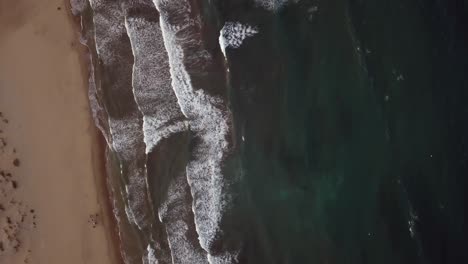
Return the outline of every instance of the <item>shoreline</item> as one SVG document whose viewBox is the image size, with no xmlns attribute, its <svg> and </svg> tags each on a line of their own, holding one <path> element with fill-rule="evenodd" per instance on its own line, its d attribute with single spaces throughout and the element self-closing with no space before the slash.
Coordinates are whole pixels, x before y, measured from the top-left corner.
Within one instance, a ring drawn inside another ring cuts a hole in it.
<svg viewBox="0 0 468 264">
<path fill-rule="evenodd" d="M 96 185 L 98 190 L 101 190 L 99 197 L 102 205 L 101 210 L 104 216 L 103 223 L 105 227 L 109 250 L 112 256 L 111 259 L 112 259 L 111 263 L 119 264 L 123 264 L 125 263 L 122 257 L 121 248 L 121 243 L 118 228 L 118 224 L 113 212 L 113 206 L 111 202 L 112 196 L 108 184 L 106 165 L 106 144 L 105 140 L 100 132 L 96 130 L 95 142 L 96 140 L 95 151 L 93 157 L 97 164 L 95 168 L 98 177 L 95 177 Z"/>
<path fill-rule="evenodd" d="M 118 223 L 113 211 L 112 199 L 112 194 L 109 188 L 108 181 L 108 175 L 106 162 L 106 154 L 107 144 L 103 134 L 95 124 L 96 120 L 93 119 L 91 106 L 88 106 L 88 112 L 94 127 L 94 131 L 92 159 L 94 163 L 95 179 L 97 189 L 100 190 L 98 197 L 101 203 L 101 211 L 103 212 L 104 220 L 104 224 L 108 241 L 108 247 L 112 257 L 111 263 L 120 264 L 124 264 L 121 249 L 121 243 L 118 228 Z M 79 41 L 82 36 L 81 15 L 74 15 L 72 12 L 72 8 L 70 0 L 62 0 L 66 7 L 66 11 L 69 18 L 75 31 L 76 38 L 79 44 L 75 48 L 80 57 L 79 61 L 84 83 L 88 84 L 84 88 L 85 93 L 89 96 L 89 81 L 91 72 L 91 52 L 88 47 Z"/>
</svg>

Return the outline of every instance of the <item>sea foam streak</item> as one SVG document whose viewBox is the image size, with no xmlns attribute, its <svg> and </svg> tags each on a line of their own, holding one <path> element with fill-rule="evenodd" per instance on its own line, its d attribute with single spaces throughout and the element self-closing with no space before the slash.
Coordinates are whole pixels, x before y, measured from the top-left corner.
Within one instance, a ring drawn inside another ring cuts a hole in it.
<svg viewBox="0 0 468 264">
<path fill-rule="evenodd" d="M 195 218 L 195 222 L 201 246 L 209 253 L 208 259 L 210 263 L 232 263 L 236 261 L 236 255 L 229 252 L 211 253 L 217 235 L 221 234 L 220 223 L 228 198 L 223 192 L 224 181 L 221 166 L 229 150 L 229 145 L 226 139 L 229 133 L 230 114 L 222 99 L 208 95 L 201 89 L 193 89 L 191 78 L 186 69 L 183 46 L 188 45 L 197 52 L 202 53 L 203 49 L 199 39 L 196 34 L 200 29 L 200 18 L 193 11 L 187 0 L 153 0 L 160 13 L 160 21 L 164 39 L 164 43 L 169 56 L 170 70 L 172 78 L 172 86 L 175 92 L 182 111 L 189 121 L 190 127 L 198 141 L 193 150 L 192 157 L 187 166 L 187 175 L 193 198 L 193 211 Z"/>
<path fill-rule="evenodd" d="M 143 232 L 153 235 L 155 228 L 155 218 L 148 198 L 145 163 L 146 159 L 144 137 L 142 126 L 142 116 L 134 99 L 132 84 L 133 57 L 131 53 L 131 48 L 124 22 L 125 13 L 120 2 L 108 0 L 91 0 L 90 3 L 93 10 L 93 18 L 95 29 L 96 50 L 102 66 L 102 85 L 105 92 L 105 105 L 108 115 L 108 121 L 111 140 L 111 148 L 118 158 L 120 163 L 122 177 L 125 184 L 125 193 L 122 193 L 128 205 L 125 210 L 129 219 Z M 164 233 L 158 231 L 158 239 L 153 240 L 150 236 L 156 250 L 159 263 L 170 263 L 170 256 L 166 238 Z"/>
<path fill-rule="evenodd" d="M 256 4 L 257 4 L 268 10 L 275 12 L 282 8 L 285 5 L 289 2 L 298 2 L 299 0 L 258 0 L 254 0 Z"/>
<path fill-rule="evenodd" d="M 152 245 L 148 245 L 146 251 L 147 251 L 147 255 L 145 257 L 144 255 L 142 260 L 143 264 L 159 264 L 159 262 L 156 257 L 156 253 L 154 249 L 150 246 Z"/>
<path fill-rule="evenodd" d="M 135 17 L 127 17 L 125 23 L 132 47 L 134 57 L 133 78 L 133 89 L 135 98 L 140 110 L 143 115 L 143 128 L 144 138 L 146 145 L 146 152 L 149 153 L 158 143 L 161 139 L 178 132 L 188 130 L 188 125 L 183 114 L 180 110 L 177 99 L 171 86 L 171 79 L 169 71 L 167 54 L 165 50 L 160 27 L 158 23 L 143 18 Z"/>
<path fill-rule="evenodd" d="M 198 243 L 194 243 L 190 237 L 196 235 L 196 232 L 190 223 L 193 218 L 193 213 L 189 204 L 186 203 L 188 197 L 185 197 L 190 195 L 185 173 L 181 173 L 170 185 L 168 191 L 168 196 L 167 200 L 163 202 L 159 211 L 159 216 L 162 222 L 165 223 L 168 235 L 170 248 L 171 248 L 173 263 L 176 264 L 195 263 L 200 264 L 207 263 L 208 261 L 206 252 L 202 249 Z"/>
<path fill-rule="evenodd" d="M 162 140 L 180 132 L 188 131 L 188 123 L 181 111 L 171 84 L 171 80 L 168 57 L 165 49 L 160 24 L 150 10 L 155 8 L 151 1 L 144 1 L 140 1 L 141 5 L 134 3 L 130 8 L 144 7 L 147 12 L 133 12 L 129 9 L 125 22 L 126 27 L 131 43 L 134 57 L 133 78 L 133 89 L 135 98 L 143 117 L 143 130 L 146 146 L 146 152 L 158 151 Z M 207 263 L 206 253 L 202 250 L 197 240 L 189 238 L 195 234 L 195 230 L 190 230 L 190 226 L 193 226 L 193 215 L 191 211 L 191 204 L 187 200 L 191 201 L 190 193 L 185 172 L 175 176 L 170 182 L 170 187 L 167 191 L 167 199 L 156 203 L 155 207 L 163 206 L 159 211 L 160 221 L 164 223 L 172 257 L 172 263 Z M 150 254 L 149 246 L 148 251 L 148 262 L 152 264 Z M 167 161 L 160 159 L 157 163 L 167 163 Z M 152 175 L 163 179 L 165 175 Z M 144 6 L 145 2 L 149 2 L 152 6 Z M 159 164 L 159 168 L 168 164 Z"/>
<path fill-rule="evenodd" d="M 120 11 L 120 6 L 116 4 L 111 4 L 110 1 L 100 1 L 94 0 L 90 2 L 95 12 L 94 16 L 96 48 L 106 74 L 108 74 L 111 79 L 108 86 L 109 94 L 113 99 L 119 99 L 121 105 L 125 105 L 127 109 L 108 109 L 109 128 L 112 141 L 112 149 L 119 157 L 121 164 L 126 163 L 127 167 L 129 182 L 127 186 L 132 202 L 130 209 L 133 213 L 137 225 L 142 228 L 148 220 L 143 209 L 136 209 L 144 207 L 145 199 L 141 195 L 142 191 L 137 191 L 143 188 L 145 191 L 145 185 L 141 178 L 141 170 L 136 162 L 141 153 L 139 153 L 139 146 L 142 146 L 143 134 L 142 136 L 140 121 L 141 117 L 134 102 L 132 107 L 133 95 L 130 99 L 124 98 L 125 94 L 133 94 L 131 90 L 131 76 L 131 72 L 126 69 L 127 65 L 131 67 L 131 62 L 125 56 L 125 48 L 121 40 L 126 33 L 123 23 L 123 17 Z"/>
</svg>

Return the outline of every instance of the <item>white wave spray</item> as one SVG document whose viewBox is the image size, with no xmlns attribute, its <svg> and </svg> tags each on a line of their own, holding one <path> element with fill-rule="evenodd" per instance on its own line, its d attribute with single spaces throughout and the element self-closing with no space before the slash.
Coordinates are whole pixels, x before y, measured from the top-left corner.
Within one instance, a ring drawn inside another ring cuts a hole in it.
<svg viewBox="0 0 468 264">
<path fill-rule="evenodd" d="M 207 94 L 201 89 L 195 90 L 192 84 L 191 78 L 185 67 L 183 45 L 198 46 L 202 49 L 194 31 L 200 26 L 200 20 L 198 16 L 194 16 L 188 1 L 182 0 L 152 0 L 160 13 L 160 22 L 166 49 L 168 53 L 173 87 L 182 111 L 189 121 L 191 131 L 193 131 L 198 140 L 197 145 L 193 150 L 192 157 L 187 166 L 187 176 L 193 198 L 193 211 L 195 218 L 195 223 L 201 246 L 209 253 L 208 257 L 209 263 L 234 263 L 237 255 L 227 252 L 214 255 L 210 253 L 217 235 L 221 234 L 220 223 L 227 202 L 227 198 L 223 191 L 224 180 L 221 167 L 229 149 L 229 145 L 226 139 L 229 134 L 229 125 L 231 117 L 222 99 Z"/>
<path fill-rule="evenodd" d="M 247 25 L 242 24 L 239 22 L 226 22 L 223 27 L 220 31 L 219 42 L 221 50 L 226 58 L 226 48 L 239 48 L 242 44 L 245 39 L 249 37 L 253 36 L 258 33 L 258 28 Z"/>
</svg>

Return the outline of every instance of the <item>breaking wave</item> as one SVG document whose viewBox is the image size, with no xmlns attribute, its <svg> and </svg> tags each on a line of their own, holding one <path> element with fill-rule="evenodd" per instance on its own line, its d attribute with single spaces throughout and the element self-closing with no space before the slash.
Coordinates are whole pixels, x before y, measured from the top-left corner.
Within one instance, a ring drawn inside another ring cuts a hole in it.
<svg viewBox="0 0 468 264">
<path fill-rule="evenodd" d="M 194 3 L 188 0 L 160 1 L 143 0 L 118 2 L 109 0 L 95 0 L 83 1 L 75 0 L 71 2 L 73 13 L 82 15 L 83 36 L 91 54 L 90 77 L 90 99 L 95 122 L 105 136 L 114 165 L 110 166 L 114 195 L 121 197 L 122 205 L 115 199 L 114 210 L 118 221 L 123 250 L 131 248 L 122 254 L 127 263 L 205 263 L 237 263 L 238 249 L 214 249 L 222 237 L 221 221 L 230 202 L 230 196 L 225 192 L 226 182 L 223 173 L 224 163 L 232 151 L 230 140 L 232 117 L 223 93 L 213 94 L 207 91 L 212 89 L 194 81 L 190 71 L 200 65 L 204 67 L 214 62 L 216 55 L 205 48 L 201 18 Z M 257 32 L 255 28 L 237 23 L 227 23 L 225 27 L 226 47 L 239 47 L 245 37 L 251 36 Z M 227 87 L 216 87 L 216 90 L 223 91 Z M 127 242 L 131 237 L 139 242 Z M 190 152 L 184 157 L 184 151 Z"/>
<path fill-rule="evenodd" d="M 258 28 L 247 25 L 244 25 L 239 22 L 226 22 L 220 32 L 219 40 L 220 48 L 226 58 L 226 48 L 239 48 L 242 44 L 245 39 L 249 37 L 253 36 L 258 33 Z"/>
</svg>

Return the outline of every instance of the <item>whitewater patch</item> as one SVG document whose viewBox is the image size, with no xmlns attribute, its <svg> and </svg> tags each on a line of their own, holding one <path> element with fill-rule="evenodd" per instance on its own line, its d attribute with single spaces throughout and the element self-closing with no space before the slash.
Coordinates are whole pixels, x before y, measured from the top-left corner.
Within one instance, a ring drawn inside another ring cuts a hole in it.
<svg viewBox="0 0 468 264">
<path fill-rule="evenodd" d="M 70 5 L 72 14 L 75 15 L 75 16 L 80 14 L 85 10 L 86 6 L 86 0 L 70 0 Z"/>
<path fill-rule="evenodd" d="M 207 254 L 200 246 L 197 241 L 193 241 L 193 237 L 196 233 L 193 227 L 193 215 L 190 203 L 187 203 L 190 197 L 187 180 L 186 179 L 185 172 L 178 175 L 169 185 L 167 199 L 162 203 L 158 214 L 160 219 L 165 225 L 169 244 L 172 254 L 172 260 L 174 264 L 196 263 L 199 264 L 208 263 Z"/>
<path fill-rule="evenodd" d="M 114 118 L 109 118 L 109 123 L 110 133 L 112 137 L 112 147 L 113 151 L 117 153 L 120 159 L 124 161 L 129 161 L 135 158 L 138 152 L 135 146 L 136 146 L 140 143 L 142 135 L 141 130 L 141 126 L 138 120 L 139 116 L 131 116 L 124 118 L 120 119 Z"/>
<path fill-rule="evenodd" d="M 137 117 L 130 118 L 118 119 L 109 118 L 109 123 L 110 133 L 112 137 L 112 150 L 118 155 L 121 160 L 121 164 L 125 163 L 128 165 L 126 170 L 121 169 L 121 172 L 123 172 L 127 175 L 128 183 L 125 187 L 125 197 L 128 201 L 129 210 L 130 214 L 126 213 L 129 217 L 129 221 L 136 225 L 141 230 L 151 223 L 147 223 L 148 218 L 147 213 L 144 209 L 147 208 L 146 185 L 146 174 L 144 170 L 136 165 L 136 160 L 139 154 L 136 146 L 140 144 L 142 135 L 141 130 L 141 126 Z"/>
<path fill-rule="evenodd" d="M 197 33 L 201 31 L 199 16 L 194 15 L 188 1 L 184 0 L 165 1 L 161 0 L 152 0 L 160 13 L 160 23 L 165 46 L 168 53 L 173 88 L 182 111 L 189 121 L 190 128 L 198 142 L 192 150 L 192 157 L 186 168 L 187 178 L 193 198 L 192 210 L 194 215 L 196 228 L 201 246 L 208 254 L 209 263 L 232 263 L 235 258 L 231 252 L 225 252 L 212 254 L 212 248 L 219 234 L 223 234 L 219 224 L 228 201 L 227 193 L 223 192 L 224 178 L 221 170 L 223 161 L 227 156 L 229 149 L 227 139 L 230 132 L 231 115 L 222 99 L 206 94 L 201 87 L 194 88 L 189 74 L 186 69 L 185 63 L 184 46 L 189 47 L 196 52 L 201 52 L 205 51 Z"/>
<path fill-rule="evenodd" d="M 258 0 L 254 0 L 256 4 L 262 7 L 267 10 L 275 12 L 279 10 L 289 2 L 298 2 L 298 0 Z"/>
<path fill-rule="evenodd" d="M 226 22 L 223 27 L 220 31 L 219 40 L 219 44 L 221 49 L 226 59 L 226 48 L 239 48 L 242 44 L 245 39 L 249 37 L 253 36 L 258 33 L 258 29 L 249 25 L 245 25 L 238 22 Z"/>
<path fill-rule="evenodd" d="M 205 80 L 192 82 L 189 72 L 195 69 L 202 72 L 217 56 L 213 56 L 203 43 L 202 20 L 196 13 L 199 9 L 191 7 L 189 0 L 152 0 L 160 12 L 159 20 L 139 18 L 146 9 L 134 6 L 152 1 L 131 1 L 89 0 L 93 13 L 95 40 L 99 75 L 90 99 L 91 103 L 103 107 L 94 113 L 95 118 L 99 116 L 102 122 L 101 130 L 105 133 L 110 148 L 119 160 L 122 183 L 120 192 L 127 205 L 120 212 L 123 221 L 125 217 L 137 227 L 135 231 L 146 237 L 154 235 L 147 232 L 159 224 L 152 210 L 146 167 L 147 154 L 157 149 L 162 140 L 178 133 L 190 130 L 193 139 L 190 159 L 183 174 L 169 184 L 168 197 L 163 199 L 158 215 L 164 226 L 167 237 L 155 235 L 154 239 L 163 239 L 169 244 L 173 263 L 236 263 L 237 253 L 214 247 L 222 238 L 221 221 L 230 200 L 222 170 L 223 163 L 231 151 L 229 142 L 232 116 L 223 97 L 213 96 L 204 91 L 206 87 L 193 87 L 195 83 L 210 83 Z M 166 245 L 161 246 L 159 242 L 150 237 L 148 248 L 142 248 L 137 260 L 149 263 L 170 263 L 166 257 Z M 239 47 L 245 39 L 257 33 L 254 27 L 233 23 L 231 31 L 223 40 L 229 48 Z M 80 1 L 76 5 L 77 12 L 81 11 Z"/>
<path fill-rule="evenodd" d="M 159 263 L 156 257 L 156 252 L 148 243 L 147 249 L 146 247 L 147 255 L 143 257 L 143 264 L 159 264 Z"/>
<path fill-rule="evenodd" d="M 151 205 L 151 201 L 148 196 L 145 146 L 143 128 L 143 116 L 134 96 L 132 75 L 134 63 L 134 59 L 131 53 L 132 48 L 125 25 L 125 13 L 119 1 L 101 0 L 91 0 L 90 4 L 93 11 L 94 33 L 96 44 L 96 51 L 100 64 L 100 70 L 103 82 L 98 85 L 106 85 L 99 88 L 105 91 L 105 98 L 101 102 L 108 115 L 108 120 L 111 149 L 118 159 L 121 174 L 122 184 L 121 188 L 126 187 L 121 192 L 122 198 L 126 201 L 125 214 L 129 222 L 138 228 L 139 236 L 147 236 L 154 228 L 154 216 Z M 167 263 L 167 251 L 165 245 L 159 241 L 152 241 L 158 254 L 158 262 Z M 144 248 L 139 256 L 140 262 L 145 254 Z"/>
<path fill-rule="evenodd" d="M 136 223 L 133 212 L 131 210 L 128 206 L 125 206 L 125 213 L 127 218 L 130 223 Z"/>
<path fill-rule="evenodd" d="M 165 47 L 159 22 L 145 18 L 143 14 L 139 13 L 132 16 L 125 17 L 125 26 L 131 43 L 134 60 L 132 79 L 134 97 L 143 116 L 143 131 L 147 154 L 152 151 L 156 151 L 162 140 L 175 134 L 189 130 L 189 124 L 181 109 L 177 98 L 172 86 L 172 81 L 169 66 L 169 59 Z M 193 214 L 187 218 L 187 212 L 191 212 L 191 198 L 186 177 L 185 173 L 171 180 L 171 186 L 183 186 L 179 188 L 169 188 L 167 196 L 158 209 L 159 221 L 164 224 L 168 243 L 173 263 L 197 263 L 202 264 L 207 262 L 206 254 L 200 246 L 198 241 L 192 238 L 197 232 L 188 228 L 188 222 L 193 223 Z M 150 256 L 151 251 L 148 247 L 147 263 L 152 263 Z M 176 202 L 170 197 L 180 197 Z M 166 208 L 170 204 L 170 211 Z M 163 210 L 164 217 L 160 215 Z"/>
<path fill-rule="evenodd" d="M 171 79 L 167 54 L 164 45 L 161 29 L 158 23 L 137 17 L 125 17 L 125 26 L 131 43 L 134 60 L 132 79 L 133 93 L 139 109 L 143 116 L 143 130 L 144 140 L 146 147 L 146 153 L 149 153 L 161 140 L 175 133 L 188 130 L 188 126 L 177 102 L 177 98 L 171 86 Z"/>
</svg>

